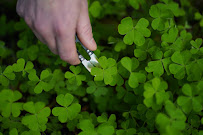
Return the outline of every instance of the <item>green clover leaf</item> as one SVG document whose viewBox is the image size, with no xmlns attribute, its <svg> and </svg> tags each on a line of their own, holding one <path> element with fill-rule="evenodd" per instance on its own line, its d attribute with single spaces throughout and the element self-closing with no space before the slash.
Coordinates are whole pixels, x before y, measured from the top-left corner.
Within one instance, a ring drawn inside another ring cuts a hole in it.
<svg viewBox="0 0 203 135">
<path fill-rule="evenodd" d="M 116 86 L 114 85 L 121 86 L 124 84 L 124 80 L 118 72 L 117 74 L 113 75 L 113 81 L 108 85 L 112 86 Z"/>
<path fill-rule="evenodd" d="M 11 54 L 11 50 L 10 50 L 5 46 L 5 42 L 4 42 L 0 40 L 0 58 L 4 59 Z"/>
<path fill-rule="evenodd" d="M 15 78 L 15 74 L 13 72 L 13 67 L 11 66 L 7 66 L 5 70 L 3 72 L 1 66 L 0 65 L 0 83 L 4 86 L 8 86 L 9 84 L 9 80 L 14 80 Z"/>
<path fill-rule="evenodd" d="M 30 114 L 27 115 L 22 118 L 22 123 L 27 126 L 30 130 L 37 131 L 45 131 L 46 129 L 46 123 L 48 122 L 48 118 L 46 118 L 50 115 L 51 111 L 49 107 L 45 107 L 45 103 L 43 102 L 39 102 L 35 103 L 31 102 L 28 102 L 24 104 L 23 107 L 24 110 L 30 113 Z"/>
<path fill-rule="evenodd" d="M 108 115 L 106 113 L 102 113 L 102 115 L 97 117 L 97 120 L 100 124 L 101 122 L 100 126 L 107 125 L 113 126 L 115 129 L 117 127 L 117 123 L 114 121 L 116 121 L 116 117 L 115 114 L 111 114 L 108 120 Z"/>
<path fill-rule="evenodd" d="M 164 33 L 161 38 L 162 41 L 165 42 L 170 43 L 174 43 L 174 42 L 176 39 L 178 35 L 178 29 L 176 27 L 172 27 L 172 29 L 171 27 L 168 33 Z"/>
<path fill-rule="evenodd" d="M 94 77 L 94 81 L 100 81 L 104 80 L 104 82 L 106 85 L 111 83 L 113 80 L 113 75 L 116 75 L 117 73 L 116 61 L 112 58 L 108 58 L 108 59 L 104 56 L 103 56 L 99 58 L 98 61 L 100 64 L 101 68 L 99 67 L 93 67 L 91 71 L 91 75 L 92 75 L 96 76 Z"/>
<path fill-rule="evenodd" d="M 172 134 L 176 135 L 181 134 L 181 131 L 185 129 L 186 123 L 185 125 L 186 118 L 184 114 L 180 109 L 175 107 L 175 106 L 172 102 L 168 100 L 168 101 L 165 102 L 165 109 L 168 115 L 161 113 L 158 114 L 156 118 L 156 122 L 159 126 L 159 130 L 161 134 Z"/>
<path fill-rule="evenodd" d="M 122 41 L 121 41 L 117 43 L 116 44 L 114 48 L 115 51 L 118 52 L 119 52 L 126 49 L 126 44 Z"/>
<path fill-rule="evenodd" d="M 58 118 L 61 123 L 65 123 L 68 120 L 72 120 L 77 117 L 78 114 L 81 110 L 81 105 L 77 103 L 73 103 L 73 101 L 74 97 L 70 94 L 68 93 L 65 95 L 61 94 L 57 96 L 56 100 L 59 105 L 64 106 L 62 107 L 54 107 L 52 111 L 52 113 L 54 116 L 58 116 Z"/>
<path fill-rule="evenodd" d="M 115 131 L 114 127 L 109 125 L 100 125 L 97 129 L 97 134 L 104 135 L 113 135 Z"/>
<path fill-rule="evenodd" d="M 18 62 L 12 65 L 13 67 L 14 72 L 21 72 L 21 70 L 24 77 L 27 71 L 28 74 L 31 70 L 32 70 L 34 66 L 32 62 L 28 61 L 26 65 L 25 64 L 25 60 L 22 58 L 21 58 L 16 61 Z"/>
<path fill-rule="evenodd" d="M 23 71 L 25 65 L 25 61 L 22 57 L 21 59 L 19 59 L 18 58 L 17 63 L 13 64 L 13 68 L 14 72 L 19 72 Z"/>
<path fill-rule="evenodd" d="M 131 88 L 135 88 L 139 86 L 139 83 L 144 83 L 146 81 L 146 77 L 145 74 L 137 72 L 132 72 L 130 75 L 128 82 L 128 83 Z"/>
<path fill-rule="evenodd" d="M 122 99 L 125 95 L 127 92 L 123 87 L 119 86 L 116 87 L 117 94 L 118 95 L 116 95 L 118 99 Z"/>
<path fill-rule="evenodd" d="M 189 33 L 185 30 L 184 30 L 180 32 L 180 37 L 177 38 L 173 44 L 171 44 L 171 45 L 166 42 L 162 42 L 162 47 L 163 47 L 165 51 L 164 56 L 167 57 L 171 57 L 172 54 L 176 51 L 180 51 L 180 52 L 186 49 L 187 47 L 188 49 L 188 44 L 192 38 L 192 37 L 191 33 Z"/>
<path fill-rule="evenodd" d="M 135 10 L 139 9 L 140 5 L 141 2 L 142 4 L 142 0 L 129 0 L 129 4 L 135 9 L 137 9 Z"/>
<path fill-rule="evenodd" d="M 40 94 L 43 90 L 48 91 L 51 89 L 52 85 L 50 85 L 47 81 L 47 79 L 51 80 L 49 78 L 51 74 L 50 73 L 48 70 L 43 70 L 40 75 L 40 80 L 39 78 L 36 74 L 36 70 L 31 70 L 28 76 L 29 80 L 35 84 L 36 84 L 34 90 L 35 93 Z"/>
<path fill-rule="evenodd" d="M 20 135 L 41 135 L 40 131 L 36 131 L 31 130 L 27 131 L 25 131 Z"/>
<path fill-rule="evenodd" d="M 79 87 L 80 85 L 83 83 L 81 82 L 86 80 L 86 76 L 84 75 L 79 75 L 80 71 L 81 73 L 81 68 L 78 66 L 74 67 L 76 66 L 70 66 L 70 70 L 74 73 L 72 73 L 68 71 L 65 73 L 65 78 L 67 78 L 70 84 L 71 83 L 72 84 L 76 82 Z"/>
<path fill-rule="evenodd" d="M 200 26 L 203 27 L 203 15 L 198 12 L 196 12 L 195 15 L 195 20 L 200 20 Z"/>
<path fill-rule="evenodd" d="M 183 79 L 185 77 L 186 71 L 188 68 L 188 66 L 186 65 L 188 65 L 191 58 L 191 54 L 190 51 L 186 51 L 188 50 L 182 52 L 178 52 L 178 51 L 173 54 L 171 58 L 171 60 L 175 63 L 173 63 L 169 65 L 169 69 L 172 74 L 174 74 L 174 77 L 178 79 Z"/>
<path fill-rule="evenodd" d="M 19 40 L 17 44 L 19 48 L 23 49 L 21 51 L 20 49 L 17 53 L 17 58 L 23 58 L 27 61 L 28 60 L 34 61 L 33 60 L 37 59 L 39 50 L 39 47 L 36 45 L 30 45 L 28 46 L 29 43 L 28 43 L 27 39 L 23 39 L 25 40 Z"/>
<path fill-rule="evenodd" d="M 137 72 L 133 72 L 135 69 L 139 67 L 139 61 L 135 58 L 124 57 L 121 59 L 121 63 L 123 67 L 127 69 L 130 73 L 130 77 L 129 78 L 128 83 L 131 88 L 134 88 L 138 87 L 139 83 L 144 83 L 146 80 L 146 76 L 142 73 Z"/>
<path fill-rule="evenodd" d="M 190 63 L 189 62 L 189 66 L 188 64 L 186 70 L 187 72 L 187 76 L 188 74 L 187 79 L 189 81 L 197 81 L 201 80 L 203 73 L 203 67 L 202 69 L 203 65 L 203 59 L 197 59 L 195 60 Z"/>
<path fill-rule="evenodd" d="M 98 97 L 99 96 L 106 95 L 108 91 L 108 88 L 104 87 L 106 86 L 103 82 L 99 82 L 90 81 L 88 82 L 88 86 L 89 86 L 86 90 L 88 94 L 94 94 L 94 96 Z"/>
<path fill-rule="evenodd" d="M 192 46 L 192 47 L 190 51 L 192 54 L 196 54 L 200 52 L 202 55 L 203 53 L 203 47 L 201 47 L 203 40 L 202 42 L 202 38 L 198 38 L 194 41 L 193 39 L 190 43 Z"/>
<path fill-rule="evenodd" d="M 164 68 L 165 70 L 169 75 L 169 68 L 168 70 L 170 63 L 171 65 L 171 59 L 169 58 L 164 58 L 163 60 L 163 55 L 162 51 L 158 51 L 160 52 L 157 52 L 158 56 L 157 59 L 159 59 L 155 61 L 151 61 L 147 64 L 149 65 L 144 69 L 148 72 L 153 72 L 153 74 L 155 77 L 159 77 L 163 75 L 164 73 Z"/>
<path fill-rule="evenodd" d="M 193 88 L 195 87 L 188 84 L 186 84 L 182 87 L 182 91 L 185 96 L 179 96 L 177 100 L 178 105 L 182 107 L 183 111 L 188 114 L 189 113 L 193 110 L 193 111 L 198 112 L 199 112 L 203 109 L 201 104 L 202 100 L 203 99 L 199 96 L 201 95 L 197 95 L 200 93 L 196 90 L 198 89 Z"/>
<path fill-rule="evenodd" d="M 149 24 L 148 20 L 144 19 L 146 18 L 141 18 L 137 23 L 135 27 L 133 25 L 133 21 L 131 17 L 127 17 L 123 19 L 122 20 L 120 25 L 119 23 L 118 30 L 121 35 L 125 35 L 123 40 L 125 44 L 132 45 L 133 43 L 133 41 L 136 45 L 141 46 L 145 43 L 145 37 L 150 37 L 151 33 L 151 31 L 147 28 Z"/>
<path fill-rule="evenodd" d="M 18 130 L 15 128 L 13 128 L 13 129 L 9 131 L 9 135 L 18 135 Z"/>
<path fill-rule="evenodd" d="M 96 18 L 99 17 L 100 17 L 101 11 L 102 11 L 102 7 L 99 1 L 94 1 L 91 5 L 89 9 L 90 12 L 92 16 Z"/>
<path fill-rule="evenodd" d="M 135 128 L 130 128 L 129 126 L 129 122 L 130 124 L 129 120 L 125 121 L 124 120 L 121 124 L 121 127 L 124 129 L 120 129 L 116 131 L 116 135 L 135 135 L 137 133 Z"/>
<path fill-rule="evenodd" d="M 164 5 L 168 8 L 166 9 L 169 9 L 173 12 L 174 16 L 179 17 L 180 16 L 184 16 L 185 15 L 185 11 L 183 9 L 179 8 L 179 4 L 175 2 L 168 0 L 163 0 L 166 5 Z"/>
<path fill-rule="evenodd" d="M 78 134 L 81 135 L 97 135 L 95 134 L 102 135 L 113 135 L 114 133 L 114 127 L 109 125 L 104 124 L 100 125 L 95 129 L 94 125 L 92 124 L 91 120 L 87 119 L 82 119 L 81 121 L 80 119 L 79 127 L 82 131 Z"/>
<path fill-rule="evenodd" d="M 144 45 L 140 46 L 136 46 L 136 49 L 134 51 L 134 56 L 137 57 L 139 61 L 142 61 L 146 59 L 147 57 L 148 52 L 149 54 L 153 55 L 153 53 L 156 49 L 157 51 L 154 41 L 152 39 L 148 38 L 145 43 Z"/>
<path fill-rule="evenodd" d="M 143 94 L 145 98 L 144 100 L 144 104 L 148 107 L 152 107 L 154 103 L 154 98 L 156 103 L 154 104 L 161 105 L 165 102 L 164 101 L 168 100 L 169 96 L 169 94 L 164 91 L 168 88 L 167 82 L 163 81 L 159 78 L 153 78 L 155 79 L 151 80 L 151 84 L 150 82 L 144 84 L 144 90 L 145 90 Z"/>
<path fill-rule="evenodd" d="M 134 71 L 139 65 L 139 61 L 135 58 L 124 57 L 121 59 L 121 63 L 123 66 L 124 67 L 130 72 Z"/>
<path fill-rule="evenodd" d="M 0 102 L 1 105 L 0 110 L 2 111 L 1 113 L 3 117 L 10 117 L 11 113 L 13 117 L 18 117 L 20 115 L 22 108 L 22 106 L 23 104 L 19 102 L 15 102 L 22 98 L 22 94 L 18 91 L 14 91 L 7 89 L 3 90 L 0 93 L 0 99 L 1 97 Z"/>
<path fill-rule="evenodd" d="M 154 18 L 155 19 L 151 22 L 153 23 L 151 24 L 153 29 L 156 30 L 162 31 L 162 30 L 166 29 L 168 25 L 167 23 L 169 23 L 168 20 L 170 17 L 172 20 L 173 16 L 173 12 L 172 14 L 171 10 L 167 9 L 167 6 L 165 4 L 159 3 L 155 5 L 152 5 L 149 11 L 150 16 Z"/>
<path fill-rule="evenodd" d="M 88 119 L 85 119 L 81 120 L 79 124 L 79 128 L 83 131 L 78 134 L 80 135 L 96 135 L 97 134 L 94 128 L 94 126 L 90 120 Z"/>
</svg>

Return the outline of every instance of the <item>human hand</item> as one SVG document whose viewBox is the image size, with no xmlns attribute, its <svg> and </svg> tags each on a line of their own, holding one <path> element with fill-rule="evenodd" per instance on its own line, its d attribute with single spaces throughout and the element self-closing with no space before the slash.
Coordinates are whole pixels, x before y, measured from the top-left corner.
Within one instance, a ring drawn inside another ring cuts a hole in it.
<svg viewBox="0 0 203 135">
<path fill-rule="evenodd" d="M 25 21 L 39 40 L 48 46 L 51 51 L 55 54 L 59 55 L 61 59 L 73 65 L 76 65 L 80 63 L 78 56 L 76 47 L 75 42 L 75 35 L 76 33 L 83 45 L 90 50 L 94 51 L 97 47 L 96 43 L 93 37 L 91 24 L 89 19 L 88 10 L 88 5 L 87 0 L 18 0 L 16 8 L 17 13 L 22 17 L 23 17 Z"/>
</svg>

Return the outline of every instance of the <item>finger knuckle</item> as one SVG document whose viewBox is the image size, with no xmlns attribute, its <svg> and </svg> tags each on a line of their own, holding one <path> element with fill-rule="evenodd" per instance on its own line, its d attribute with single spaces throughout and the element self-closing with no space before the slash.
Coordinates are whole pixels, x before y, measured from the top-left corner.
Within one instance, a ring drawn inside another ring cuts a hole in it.
<svg viewBox="0 0 203 135">
<path fill-rule="evenodd" d="M 66 53 L 68 54 L 60 53 L 60 57 L 63 61 L 67 61 L 67 62 L 71 61 L 72 58 L 70 54 Z"/>
<path fill-rule="evenodd" d="M 56 23 L 55 23 L 54 27 L 54 31 L 57 36 L 60 37 L 64 36 L 66 29 L 66 28 L 63 23 L 58 22 Z"/>
</svg>

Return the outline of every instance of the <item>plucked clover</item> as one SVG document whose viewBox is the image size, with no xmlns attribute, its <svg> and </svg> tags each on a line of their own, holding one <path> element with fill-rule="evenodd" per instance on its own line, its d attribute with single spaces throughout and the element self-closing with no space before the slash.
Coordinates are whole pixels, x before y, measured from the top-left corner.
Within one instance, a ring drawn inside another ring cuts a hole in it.
<svg viewBox="0 0 203 135">
<path fill-rule="evenodd" d="M 31 102 L 28 102 L 24 104 L 23 107 L 24 110 L 30 113 L 30 114 L 25 115 L 22 119 L 22 123 L 27 126 L 30 130 L 37 131 L 45 131 L 46 129 L 46 123 L 48 122 L 48 118 L 46 118 L 50 115 L 51 111 L 49 107 L 45 107 L 45 103 L 43 102 L 39 102 L 35 103 Z"/>
<path fill-rule="evenodd" d="M 173 63 L 169 65 L 169 69 L 172 74 L 174 74 L 174 77 L 178 79 L 183 79 L 185 76 L 187 68 L 188 70 L 188 65 L 190 61 L 191 57 L 191 55 L 190 51 L 186 51 L 188 50 L 181 52 L 178 51 L 173 54 L 171 58 L 171 60 L 175 63 Z"/>
<path fill-rule="evenodd" d="M 13 117 L 18 117 L 20 115 L 22 108 L 22 106 L 23 104 L 19 102 L 15 102 L 22 98 L 22 94 L 18 91 L 14 91 L 7 89 L 0 91 L 0 105 L 1 103 L 0 110 L 2 111 L 1 113 L 3 117 L 10 117 L 11 113 Z"/>
<path fill-rule="evenodd" d="M 169 75 L 169 68 L 168 70 L 169 65 L 171 62 L 170 56 L 169 58 L 163 58 L 163 52 L 161 51 L 157 51 L 157 56 L 155 56 L 156 61 L 151 61 L 149 62 L 147 67 L 144 69 L 148 72 L 153 72 L 153 75 L 157 77 L 159 77 L 163 75 L 164 72 L 164 68 L 165 70 Z"/>
<path fill-rule="evenodd" d="M 134 44 L 133 43 L 133 41 L 136 45 L 141 46 L 145 43 L 145 37 L 150 37 L 151 33 L 151 31 L 147 28 L 149 24 L 148 20 L 144 19 L 146 18 L 141 18 L 137 23 L 135 27 L 134 27 L 132 18 L 131 17 L 127 17 L 123 19 L 122 18 L 121 25 L 120 23 L 118 27 L 118 31 L 121 35 L 125 35 L 123 39 L 124 43 L 130 45 Z"/>
<path fill-rule="evenodd" d="M 2 72 L 2 68 L 0 65 L 0 83 L 4 86 L 8 86 L 9 84 L 9 80 L 14 80 L 15 78 L 15 74 L 13 72 L 13 67 L 11 66 L 7 66 L 5 70 L 3 71 Z"/>
<path fill-rule="evenodd" d="M 164 103 L 164 101 L 168 100 L 169 96 L 169 94 L 164 91 L 168 88 L 168 84 L 164 81 L 163 81 L 159 78 L 154 78 L 154 79 L 150 81 L 152 82 L 148 82 L 144 84 L 144 90 L 145 90 L 143 94 L 145 99 L 144 100 L 144 104 L 148 107 L 153 107 L 153 103 L 154 104 L 160 105 Z"/>
<path fill-rule="evenodd" d="M 102 7 L 99 1 L 94 1 L 91 5 L 89 9 L 90 12 L 92 16 L 96 18 L 100 16 L 102 9 Z"/>
<path fill-rule="evenodd" d="M 152 5 L 149 11 L 150 16 L 154 18 L 154 21 L 153 19 L 151 26 L 152 24 L 152 28 L 155 30 L 157 30 L 161 31 L 166 29 L 168 27 L 166 26 L 170 27 L 168 25 L 167 22 L 168 24 L 168 19 L 172 19 L 173 17 L 173 12 L 172 14 L 171 10 L 167 9 L 167 6 L 165 4 L 159 3 L 155 5 Z"/>
<path fill-rule="evenodd" d="M 88 86 L 86 90 L 88 94 L 94 94 L 94 96 L 98 97 L 99 96 L 106 95 L 108 91 L 108 88 L 104 87 L 106 86 L 103 82 L 99 82 L 89 81 L 88 84 L 89 88 Z"/>
<path fill-rule="evenodd" d="M 91 121 L 92 120 L 87 119 L 84 119 L 80 120 L 80 121 L 78 125 L 81 130 L 83 130 L 77 135 L 113 135 L 115 131 L 114 132 L 114 127 L 109 125 L 99 125 L 96 129 L 94 126 Z"/>
<path fill-rule="evenodd" d="M 172 102 L 168 100 L 168 101 L 165 102 L 165 109 L 167 113 L 167 115 L 163 113 L 159 113 L 156 118 L 156 123 L 158 124 L 159 128 L 158 128 L 161 134 L 166 134 L 177 135 L 181 134 L 181 131 L 185 129 L 186 123 L 185 125 L 186 117 L 184 114 L 181 110 L 182 109 L 176 108 L 176 107 Z"/>
<path fill-rule="evenodd" d="M 26 65 L 25 62 L 26 61 L 22 58 L 21 58 L 17 60 L 17 63 L 13 64 L 13 68 L 14 72 L 22 72 L 23 76 L 25 76 L 26 72 L 28 73 L 32 70 L 34 66 L 32 62 L 28 61 Z"/>
<path fill-rule="evenodd" d="M 48 91 L 52 88 L 49 88 L 52 86 L 50 85 L 49 84 L 46 80 L 48 77 L 49 79 L 50 73 L 48 70 L 44 70 L 41 72 L 40 79 L 36 74 L 36 70 L 32 70 L 29 74 L 28 76 L 30 81 L 34 83 L 35 85 L 36 83 L 34 90 L 34 92 L 38 94 L 42 92 L 43 90 Z"/>
<path fill-rule="evenodd" d="M 103 56 L 99 58 L 98 61 L 100 64 L 101 68 L 99 67 L 93 67 L 91 71 L 91 75 L 92 75 L 96 76 L 94 77 L 94 81 L 100 81 L 104 80 L 104 82 L 106 85 L 111 83 L 113 80 L 113 75 L 116 75 L 117 73 L 116 61 L 112 58 L 108 58 L 108 59 L 104 56 Z"/>
<path fill-rule="evenodd" d="M 58 116 L 58 118 L 61 123 L 65 123 L 68 120 L 72 120 L 77 117 L 78 114 L 81 110 L 81 105 L 77 103 L 73 103 L 73 101 L 74 97 L 70 94 L 68 93 L 65 95 L 61 94 L 57 96 L 56 101 L 58 104 L 62 106 L 63 107 L 54 107 L 52 111 L 52 113 L 54 116 Z"/>
<path fill-rule="evenodd" d="M 192 46 L 191 50 L 190 50 L 192 54 L 197 54 L 199 51 L 202 55 L 203 53 L 203 47 L 201 47 L 203 40 L 202 42 L 202 38 L 198 38 L 194 41 L 193 39 L 190 43 Z"/>
<path fill-rule="evenodd" d="M 146 81 L 146 77 L 143 73 L 135 72 L 134 71 L 139 65 L 139 61 L 135 58 L 123 57 L 121 60 L 121 62 L 122 66 L 126 68 L 130 73 L 130 77 L 129 78 L 128 83 L 130 87 L 134 88 L 138 87 L 139 83 L 144 83 Z"/>
<path fill-rule="evenodd" d="M 202 103 L 201 105 L 202 101 L 202 98 L 199 93 L 202 91 L 199 91 L 193 86 L 189 84 L 185 84 L 182 88 L 182 93 L 183 91 L 184 96 L 179 96 L 177 100 L 178 105 L 182 107 L 182 110 L 186 113 L 190 113 L 192 110 L 196 112 L 200 112 L 203 108 Z"/>
<path fill-rule="evenodd" d="M 68 71 L 65 73 L 65 78 L 67 78 L 69 82 L 69 83 L 74 84 L 72 83 L 77 83 L 78 87 L 79 86 L 83 83 L 81 82 L 86 80 L 86 76 L 84 75 L 80 75 L 81 69 L 79 66 L 74 67 L 76 66 L 70 66 L 70 70 L 74 73 L 72 73 Z"/>
</svg>

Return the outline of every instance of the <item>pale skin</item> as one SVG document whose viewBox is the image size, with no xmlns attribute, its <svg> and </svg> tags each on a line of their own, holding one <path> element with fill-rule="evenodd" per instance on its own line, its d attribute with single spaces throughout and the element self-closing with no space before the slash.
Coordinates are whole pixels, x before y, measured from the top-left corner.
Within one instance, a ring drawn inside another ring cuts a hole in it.
<svg viewBox="0 0 203 135">
<path fill-rule="evenodd" d="M 42 42 L 48 46 L 51 51 L 55 54 L 59 55 L 61 59 L 69 63 L 69 64 L 76 65 L 80 63 L 77 52 L 75 41 L 76 32 L 80 40 L 84 45 L 86 47 L 90 50 L 94 51 L 97 47 L 96 43 L 93 37 L 91 25 L 88 12 L 88 5 L 87 0 L 18 0 L 16 10 L 19 16 L 23 17 L 28 26 L 30 27 L 37 38 Z"/>
</svg>

